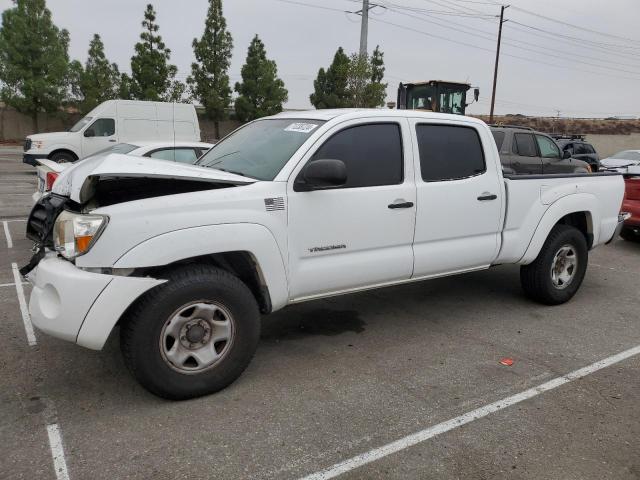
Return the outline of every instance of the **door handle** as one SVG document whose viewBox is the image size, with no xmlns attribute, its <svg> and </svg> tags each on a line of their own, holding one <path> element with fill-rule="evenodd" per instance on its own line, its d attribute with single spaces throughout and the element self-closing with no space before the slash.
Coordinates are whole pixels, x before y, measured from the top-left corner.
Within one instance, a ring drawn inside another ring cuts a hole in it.
<svg viewBox="0 0 640 480">
<path fill-rule="evenodd" d="M 409 208 L 413 207 L 413 202 L 400 202 L 396 203 L 393 203 L 388 205 L 389 210 L 390 209 L 394 209 Z"/>
<path fill-rule="evenodd" d="M 482 201 L 486 201 L 498 199 L 496 194 L 491 194 L 487 192 L 484 192 L 482 195 L 477 197 L 477 200 Z"/>
<path fill-rule="evenodd" d="M 116 139 L 109 139 L 111 140 L 107 140 L 110 142 L 116 142 Z"/>
</svg>

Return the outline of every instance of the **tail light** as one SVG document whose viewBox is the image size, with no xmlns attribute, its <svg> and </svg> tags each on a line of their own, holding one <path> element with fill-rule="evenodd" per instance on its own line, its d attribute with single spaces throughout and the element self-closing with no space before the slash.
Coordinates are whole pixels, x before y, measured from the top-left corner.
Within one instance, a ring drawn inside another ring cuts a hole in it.
<svg viewBox="0 0 640 480">
<path fill-rule="evenodd" d="M 54 184 L 59 174 L 56 172 L 47 172 L 46 174 L 45 191 L 51 191 Z"/>
</svg>

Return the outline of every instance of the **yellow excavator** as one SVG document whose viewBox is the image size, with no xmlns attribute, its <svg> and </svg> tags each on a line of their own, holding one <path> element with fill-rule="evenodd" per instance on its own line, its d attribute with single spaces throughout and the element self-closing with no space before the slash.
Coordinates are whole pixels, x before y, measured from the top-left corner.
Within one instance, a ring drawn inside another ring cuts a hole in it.
<svg viewBox="0 0 640 480">
<path fill-rule="evenodd" d="M 464 115 L 466 108 L 471 102 L 467 104 L 467 92 L 473 87 L 469 84 L 465 83 L 437 80 L 431 80 L 422 82 L 408 83 L 400 83 L 398 90 L 397 103 L 397 109 L 406 109 L 427 110 L 437 112 Z M 473 88 L 474 102 L 479 99 L 479 88 Z"/>
</svg>

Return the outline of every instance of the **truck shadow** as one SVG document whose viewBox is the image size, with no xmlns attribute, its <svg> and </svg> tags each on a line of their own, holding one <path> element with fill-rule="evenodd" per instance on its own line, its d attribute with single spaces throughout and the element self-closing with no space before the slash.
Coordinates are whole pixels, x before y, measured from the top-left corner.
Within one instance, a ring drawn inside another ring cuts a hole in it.
<svg viewBox="0 0 640 480">
<path fill-rule="evenodd" d="M 335 310 L 324 308 L 316 308 L 305 311 L 298 311 L 293 314 L 274 316 L 268 316 L 263 319 L 261 341 L 272 342 L 292 340 L 314 335 L 333 336 L 347 332 L 362 333 L 366 324 L 359 316 L 358 310 Z"/>
</svg>

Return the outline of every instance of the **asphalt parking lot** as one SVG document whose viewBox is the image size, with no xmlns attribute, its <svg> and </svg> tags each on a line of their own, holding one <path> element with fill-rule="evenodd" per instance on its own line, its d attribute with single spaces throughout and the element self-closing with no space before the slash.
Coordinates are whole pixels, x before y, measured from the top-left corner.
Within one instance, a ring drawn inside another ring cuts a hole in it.
<svg viewBox="0 0 640 480">
<path fill-rule="evenodd" d="M 23 234 L 36 182 L 32 167 L 21 165 L 20 150 L 0 149 L 0 327 L 3 343 L 0 349 L 0 479 L 21 479 L 230 479 L 241 478 L 294 479 L 321 473 L 310 478 L 380 479 L 491 479 L 495 478 L 568 479 L 640 479 L 640 245 L 619 240 L 592 253 L 585 283 L 572 302 L 555 308 L 534 304 L 522 297 L 517 267 L 499 267 L 488 271 L 302 304 L 265 318 L 260 346 L 252 363 L 239 380 L 219 394 L 183 402 L 166 402 L 147 393 L 129 375 L 120 356 L 117 334 L 112 337 L 103 351 L 97 353 L 35 332 L 35 345 L 28 345 L 28 317 L 20 306 L 22 288 L 28 302 L 29 285 L 15 282 L 14 267 L 26 264 L 32 247 Z M 510 367 L 499 363 L 505 356 L 515 361 Z"/>
</svg>

